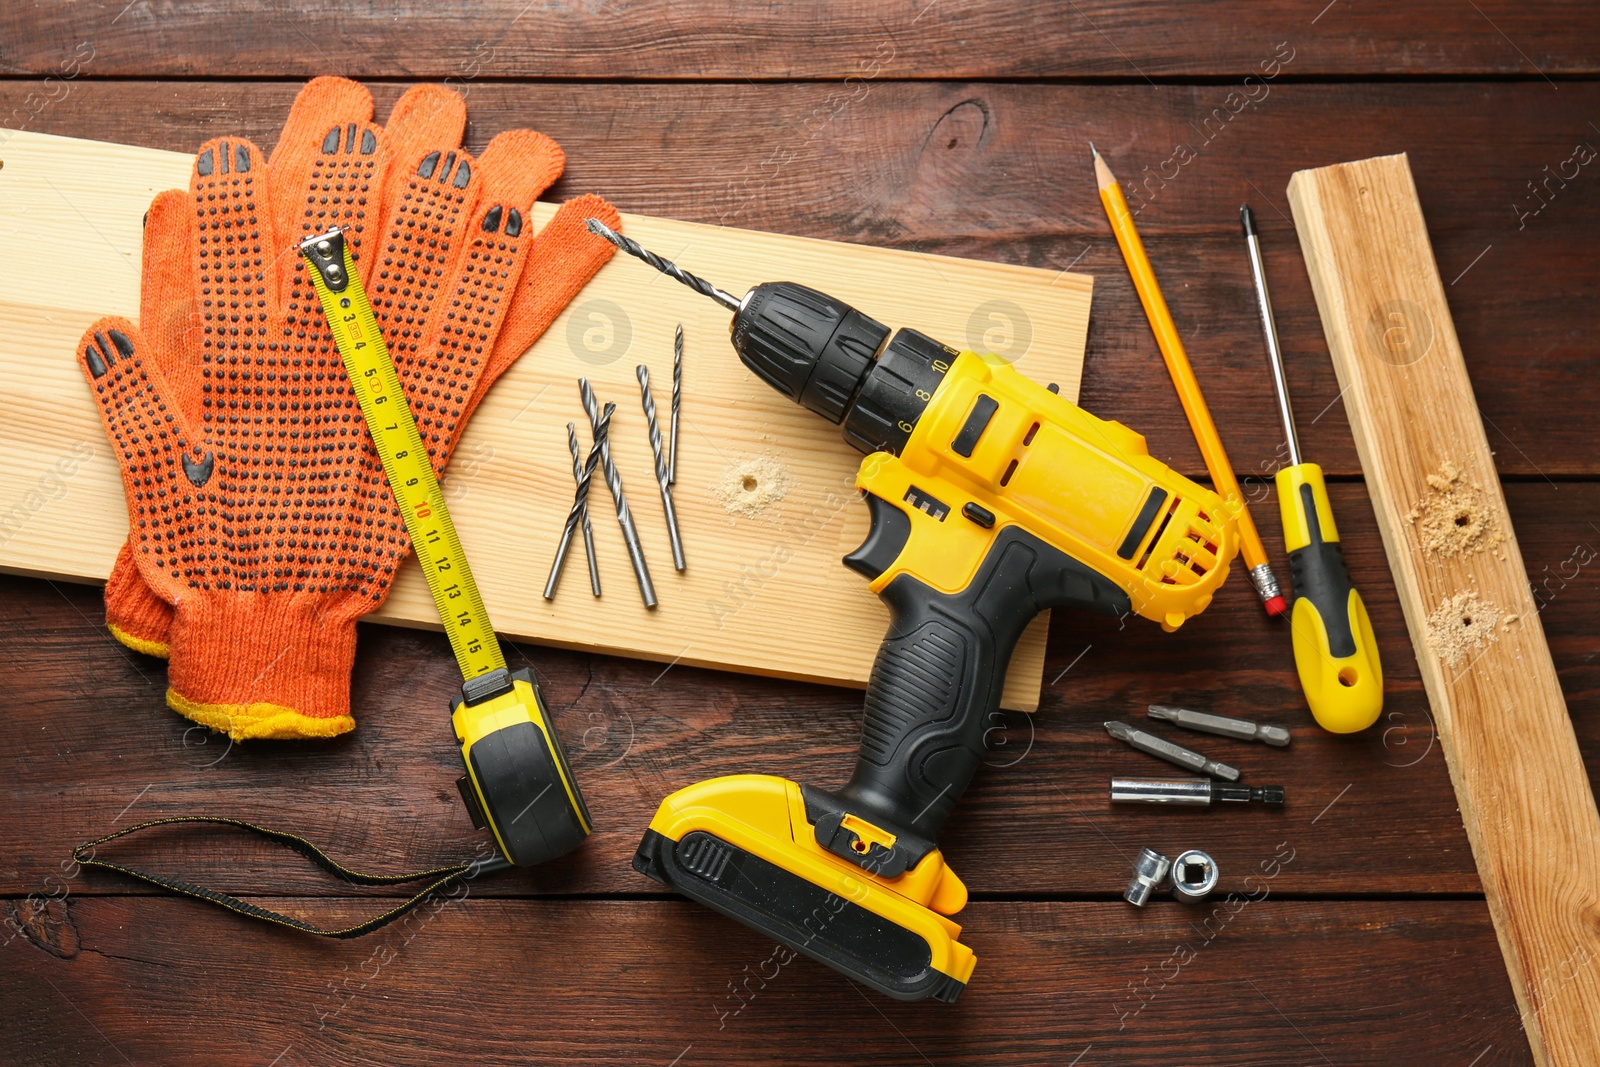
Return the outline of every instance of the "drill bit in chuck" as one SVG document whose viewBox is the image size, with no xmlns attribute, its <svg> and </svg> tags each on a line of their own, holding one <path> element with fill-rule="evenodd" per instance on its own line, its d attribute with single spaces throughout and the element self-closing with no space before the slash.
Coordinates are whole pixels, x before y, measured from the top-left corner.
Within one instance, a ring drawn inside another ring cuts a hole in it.
<svg viewBox="0 0 1600 1067">
<path fill-rule="evenodd" d="M 598 219 L 591 217 L 585 221 L 590 232 L 606 240 L 624 252 L 639 259 L 697 292 L 716 301 L 731 311 L 738 311 L 741 302 L 735 297 L 673 263 L 645 249 L 635 241 L 613 230 Z"/>
<path fill-rule="evenodd" d="M 642 405 L 647 422 L 648 435 L 654 459 L 654 465 L 668 529 L 675 569 L 682 572 L 686 566 L 672 494 L 670 474 L 658 422 L 657 409 L 650 386 L 648 366 L 641 364 L 636 367 L 636 374 L 640 385 Z"/>
<path fill-rule="evenodd" d="M 623 492 L 622 481 L 611 454 L 607 422 L 602 422 L 600 409 L 591 385 L 587 378 L 579 378 L 579 388 L 582 404 L 589 418 L 594 431 L 594 446 L 599 450 L 601 471 L 613 498 L 619 523 L 645 606 L 653 609 L 658 602 L 643 553 L 637 530 Z"/>
<path fill-rule="evenodd" d="M 573 504 L 569 512 L 543 593 L 545 599 L 553 599 L 574 532 L 585 520 L 587 498 L 594 473 L 601 459 L 600 441 L 606 437 L 615 405 L 609 402 L 599 416 L 595 428 L 596 444 L 591 448 L 586 461 L 581 469 L 577 469 L 576 490 Z M 592 570 L 591 576 L 594 593 L 599 596 L 598 575 Z M 575 432 L 569 423 L 569 432 L 575 443 Z M 590 552 L 593 561 L 592 546 L 587 546 Z"/>
<path fill-rule="evenodd" d="M 1125 723 L 1117 721 L 1107 721 L 1103 725 L 1110 735 L 1136 749 L 1186 769 L 1229 781 L 1237 781 L 1241 775 L 1238 769 L 1208 758 L 1201 754 Z"/>
</svg>

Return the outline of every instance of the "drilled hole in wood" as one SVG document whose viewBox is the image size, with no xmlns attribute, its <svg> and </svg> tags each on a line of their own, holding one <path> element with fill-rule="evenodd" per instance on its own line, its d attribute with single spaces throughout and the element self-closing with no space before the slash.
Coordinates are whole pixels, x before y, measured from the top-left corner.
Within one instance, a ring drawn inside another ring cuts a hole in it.
<svg viewBox="0 0 1600 1067">
<path fill-rule="evenodd" d="M 1505 616 L 1499 607 L 1474 592 L 1466 592 L 1444 599 L 1426 620 L 1427 644 L 1451 668 L 1459 667 L 1473 658 L 1481 648 L 1499 639 L 1496 628 Z"/>
</svg>

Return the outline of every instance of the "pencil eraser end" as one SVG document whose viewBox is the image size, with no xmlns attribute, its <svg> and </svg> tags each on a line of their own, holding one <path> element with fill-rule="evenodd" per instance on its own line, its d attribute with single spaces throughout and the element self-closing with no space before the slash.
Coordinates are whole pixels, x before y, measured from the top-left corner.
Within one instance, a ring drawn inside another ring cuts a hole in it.
<svg viewBox="0 0 1600 1067">
<path fill-rule="evenodd" d="M 1268 615 L 1274 617 L 1281 615 L 1286 611 L 1288 606 L 1286 598 L 1280 594 L 1272 597 L 1264 602 L 1265 609 Z"/>
</svg>

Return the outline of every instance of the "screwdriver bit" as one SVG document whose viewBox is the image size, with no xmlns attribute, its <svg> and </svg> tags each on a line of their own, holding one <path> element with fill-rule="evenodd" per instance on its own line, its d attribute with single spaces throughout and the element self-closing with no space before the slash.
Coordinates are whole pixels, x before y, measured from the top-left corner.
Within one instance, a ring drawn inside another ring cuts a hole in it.
<svg viewBox="0 0 1600 1067">
<path fill-rule="evenodd" d="M 1210 734 L 1244 740 L 1254 740 L 1278 747 L 1290 745 L 1291 733 L 1286 727 L 1265 724 L 1173 706 L 1149 705 L 1147 713 L 1151 718 L 1169 721 L 1181 727 Z"/>
<path fill-rule="evenodd" d="M 1180 767 L 1232 782 L 1240 778 L 1240 770 L 1208 758 L 1202 754 L 1179 745 L 1120 721 L 1107 721 L 1103 725 L 1110 735 L 1138 750 L 1157 757 Z"/>
</svg>

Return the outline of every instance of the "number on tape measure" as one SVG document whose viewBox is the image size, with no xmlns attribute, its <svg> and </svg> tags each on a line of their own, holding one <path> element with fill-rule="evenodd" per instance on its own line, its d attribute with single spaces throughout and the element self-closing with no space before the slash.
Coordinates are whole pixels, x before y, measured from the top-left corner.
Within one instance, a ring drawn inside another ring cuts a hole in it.
<svg viewBox="0 0 1600 1067">
<path fill-rule="evenodd" d="M 301 248 L 332 333 L 439 614 L 464 677 L 469 679 L 507 666 L 447 509 L 441 488 L 404 395 L 397 372 L 356 269 L 354 258 L 339 229 L 303 242 Z"/>
</svg>

